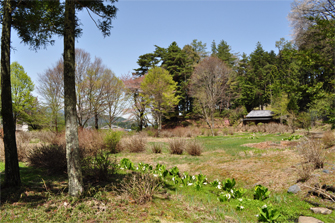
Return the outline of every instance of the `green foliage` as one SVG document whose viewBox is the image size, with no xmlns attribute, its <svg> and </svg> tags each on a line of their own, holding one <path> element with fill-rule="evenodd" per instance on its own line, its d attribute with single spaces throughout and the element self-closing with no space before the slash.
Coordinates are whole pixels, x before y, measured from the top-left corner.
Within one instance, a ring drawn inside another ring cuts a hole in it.
<svg viewBox="0 0 335 223">
<path fill-rule="evenodd" d="M 128 170 L 135 170 L 134 164 L 127 158 L 123 158 L 122 160 L 121 158 L 120 164 L 120 168 L 122 168 Z"/>
<path fill-rule="evenodd" d="M 24 70 L 24 68 L 17 62 L 13 62 L 11 65 L 11 76 L 12 94 L 14 118 L 14 121 L 21 120 L 19 121 L 24 121 L 28 120 L 30 115 L 31 111 L 35 109 L 34 104 L 36 99 L 31 95 L 34 89 L 34 85 L 30 78 Z"/>
<path fill-rule="evenodd" d="M 258 220 L 261 222 L 276 222 L 276 221 L 281 215 L 277 209 L 272 208 L 272 206 L 269 206 L 265 205 L 261 208 L 258 208 L 259 212 L 258 216 Z"/>
<path fill-rule="evenodd" d="M 111 130 L 107 132 L 104 138 L 104 142 L 105 144 L 106 150 L 112 153 L 117 153 L 117 148 L 116 150 L 117 145 L 121 139 L 123 132 L 119 131 L 115 131 Z"/>
<path fill-rule="evenodd" d="M 170 174 L 173 176 L 179 176 L 179 170 L 176 166 L 174 167 L 170 170 Z"/>
<path fill-rule="evenodd" d="M 268 198 L 270 193 L 270 192 L 267 187 L 261 185 L 257 185 L 256 187 L 255 185 L 254 192 L 254 199 L 259 200 L 264 200 Z"/>
<path fill-rule="evenodd" d="M 176 90 L 177 88 L 177 84 L 167 70 L 159 67 L 151 68 L 141 84 L 142 94 L 146 101 L 148 101 L 155 115 L 157 116 L 159 129 L 161 129 L 162 120 L 162 116 L 168 113 L 174 106 L 178 104 L 179 100 L 179 97 L 175 95 Z"/>
<path fill-rule="evenodd" d="M 298 140 L 304 136 L 301 135 L 291 135 L 291 136 L 281 139 L 284 140 L 291 141 L 294 140 Z"/>
<path fill-rule="evenodd" d="M 227 179 L 226 180 L 222 182 L 222 186 L 223 190 L 228 191 L 228 192 L 231 191 L 236 184 L 236 182 L 234 178 L 232 179 L 229 178 Z"/>
</svg>

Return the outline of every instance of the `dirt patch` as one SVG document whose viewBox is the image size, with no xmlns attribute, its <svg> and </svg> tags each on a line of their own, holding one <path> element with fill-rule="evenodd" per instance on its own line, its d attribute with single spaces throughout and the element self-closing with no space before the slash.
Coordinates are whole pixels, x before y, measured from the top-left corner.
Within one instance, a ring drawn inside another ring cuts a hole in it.
<svg viewBox="0 0 335 223">
<path fill-rule="evenodd" d="M 253 143 L 243 144 L 242 146 L 255 148 L 262 149 L 284 149 L 290 147 L 294 147 L 298 145 L 300 143 L 297 141 L 281 141 L 280 143 L 276 143 L 269 141 L 265 142 L 257 143 Z"/>
</svg>

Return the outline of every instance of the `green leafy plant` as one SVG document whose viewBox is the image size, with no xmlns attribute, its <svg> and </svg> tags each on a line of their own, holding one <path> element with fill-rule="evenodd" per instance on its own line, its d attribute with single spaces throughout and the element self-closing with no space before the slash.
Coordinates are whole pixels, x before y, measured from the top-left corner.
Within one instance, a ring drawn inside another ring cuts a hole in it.
<svg viewBox="0 0 335 223">
<path fill-rule="evenodd" d="M 261 185 L 257 185 L 254 190 L 254 199 L 259 200 L 264 200 L 268 198 L 270 193 L 271 192 L 269 192 L 267 187 Z"/>
<path fill-rule="evenodd" d="M 179 178 L 179 170 L 176 166 L 171 169 L 169 170 L 171 171 L 169 171 L 172 176 L 178 176 Z"/>
<path fill-rule="evenodd" d="M 120 162 L 120 168 L 131 170 L 135 170 L 134 164 L 127 158 L 123 158 Z"/>
<path fill-rule="evenodd" d="M 215 180 L 212 182 L 210 182 L 210 185 L 214 187 L 219 187 L 217 186 L 221 184 L 217 178 L 216 180 Z"/>
<path fill-rule="evenodd" d="M 232 194 L 234 198 L 242 198 L 243 196 L 247 191 L 247 190 L 243 188 L 238 188 L 240 189 L 232 189 Z"/>
<path fill-rule="evenodd" d="M 264 205 L 262 208 L 257 208 L 259 209 L 258 220 L 261 222 L 276 222 L 276 221 L 281 215 L 277 209 L 275 209 L 271 206 Z"/>
<path fill-rule="evenodd" d="M 233 179 L 227 178 L 229 179 L 227 179 L 224 181 L 222 183 L 223 187 L 222 185 L 223 190 L 227 191 L 231 191 L 236 184 L 234 177 Z"/>
<path fill-rule="evenodd" d="M 145 173 L 150 172 L 154 169 L 153 168 L 150 164 L 145 164 L 141 162 L 138 164 L 138 167 L 136 169 L 141 172 Z"/>
<path fill-rule="evenodd" d="M 115 131 L 111 130 L 107 132 L 104 138 L 104 141 L 106 150 L 107 150 L 112 153 L 117 153 L 117 145 L 121 139 L 123 132 L 119 131 Z"/>
<path fill-rule="evenodd" d="M 207 180 L 206 176 L 202 174 L 199 174 L 195 176 L 195 181 L 194 185 L 197 190 L 200 190 L 203 185 L 208 183 L 206 182 Z"/>
<path fill-rule="evenodd" d="M 284 138 L 281 140 L 288 141 L 297 140 L 303 137 L 302 135 L 291 135 L 291 136 Z"/>
<path fill-rule="evenodd" d="M 221 202 L 224 202 L 229 201 L 232 197 L 230 193 L 222 192 L 221 192 L 218 197 L 217 199 Z"/>
<path fill-rule="evenodd" d="M 158 163 L 153 171 L 154 176 L 156 176 L 156 175 L 162 178 L 163 179 L 167 176 L 169 172 L 166 169 L 165 165 L 159 164 Z"/>
</svg>

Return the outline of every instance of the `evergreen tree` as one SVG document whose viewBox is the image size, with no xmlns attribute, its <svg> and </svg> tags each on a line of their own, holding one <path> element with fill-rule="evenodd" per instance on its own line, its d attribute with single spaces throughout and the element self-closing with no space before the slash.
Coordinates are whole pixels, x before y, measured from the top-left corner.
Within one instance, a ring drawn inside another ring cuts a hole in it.
<svg viewBox="0 0 335 223">
<path fill-rule="evenodd" d="M 1 99 L 2 107 L 7 109 L 2 109 L 3 126 L 4 132 L 5 162 L 5 186 L 19 186 L 21 183 L 18 163 L 15 130 L 15 124 L 13 118 L 13 113 L 11 91 L 10 68 L 11 29 L 12 27 L 17 30 L 19 36 L 24 43 L 28 44 L 34 49 L 54 43 L 51 39 L 51 34 L 56 33 L 61 26 L 63 20 L 62 13 L 63 9 L 58 1 L 41 1 L 37 0 L 27 1 L 18 1 L 4 0 L 0 2 L 1 11 L 3 12 L 1 18 L 2 26 L 1 49 Z"/>
</svg>

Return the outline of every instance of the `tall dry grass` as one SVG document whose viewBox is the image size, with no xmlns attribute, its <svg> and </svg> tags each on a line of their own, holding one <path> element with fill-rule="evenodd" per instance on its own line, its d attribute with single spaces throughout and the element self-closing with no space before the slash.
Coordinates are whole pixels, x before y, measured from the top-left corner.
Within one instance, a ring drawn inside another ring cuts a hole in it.
<svg viewBox="0 0 335 223">
<path fill-rule="evenodd" d="M 325 159 L 326 157 L 326 152 L 322 143 L 321 140 L 314 140 L 306 138 L 300 143 L 299 147 L 298 145 L 298 150 L 301 155 L 303 159 L 302 163 L 311 163 L 314 169 L 316 169 L 323 168 Z"/>
</svg>

